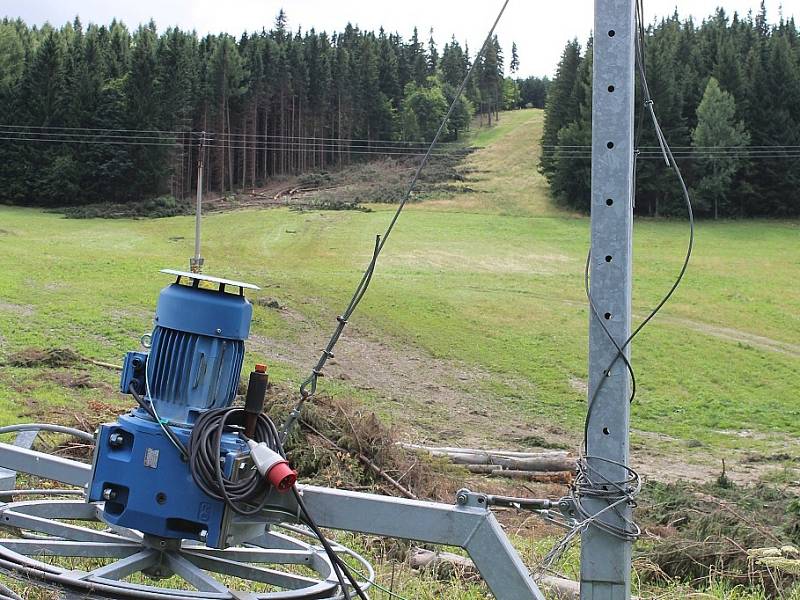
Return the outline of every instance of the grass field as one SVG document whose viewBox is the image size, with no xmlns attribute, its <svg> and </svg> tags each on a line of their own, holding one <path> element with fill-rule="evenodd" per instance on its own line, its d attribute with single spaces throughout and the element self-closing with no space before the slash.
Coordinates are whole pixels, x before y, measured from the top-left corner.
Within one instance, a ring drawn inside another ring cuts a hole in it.
<svg viewBox="0 0 800 600">
<path fill-rule="evenodd" d="M 382 258 L 372 287 L 355 316 L 333 372 L 341 375 L 321 382 L 324 389 L 364 400 L 413 439 L 454 442 L 466 439 L 492 446 L 520 446 L 531 440 L 562 440 L 576 447 L 585 406 L 587 312 L 583 294 L 583 270 L 589 230 L 588 218 L 558 211 L 548 201 L 546 184 L 536 170 L 542 112 L 529 110 L 503 114 L 498 127 L 475 134 L 473 144 L 483 147 L 466 161 L 468 192 L 445 194 L 407 208 Z M 661 316 L 636 341 L 632 351 L 640 388 L 633 410 L 634 454 L 650 475 L 669 475 L 677 464 L 690 463 L 686 474 L 702 478 L 718 470 L 718 457 L 727 456 L 730 476 L 744 478 L 764 465 L 752 457 L 797 457 L 800 428 L 800 223 L 794 221 L 698 223 L 696 252 L 685 282 Z M 158 290 L 168 282 L 158 268 L 184 268 L 192 251 L 193 219 L 184 217 L 154 220 L 69 220 L 33 209 L 1 207 L 0 218 L 0 328 L 3 356 L 27 347 L 70 347 L 94 359 L 117 362 L 152 325 L 151 316 Z M 252 356 L 269 360 L 274 377 L 294 385 L 313 362 L 367 262 L 375 234 L 384 230 L 394 207 L 375 204 L 372 212 L 294 212 L 286 209 L 250 210 L 204 217 L 204 251 L 208 272 L 256 283 L 288 308 L 282 311 L 256 306 Z M 685 222 L 638 220 L 635 226 L 634 312 L 642 318 L 672 282 L 681 262 L 688 235 Z M 9 422 L 52 405 L 79 408 L 89 399 L 108 399 L 107 389 L 65 389 L 43 370 L 0 367 L 0 421 Z M 116 375 L 89 366 L 92 377 L 112 383 Z"/>
</svg>

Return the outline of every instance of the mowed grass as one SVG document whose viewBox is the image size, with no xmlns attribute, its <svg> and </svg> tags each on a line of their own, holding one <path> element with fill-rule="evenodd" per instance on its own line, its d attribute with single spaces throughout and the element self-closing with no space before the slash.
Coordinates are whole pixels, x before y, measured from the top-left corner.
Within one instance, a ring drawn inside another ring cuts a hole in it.
<svg viewBox="0 0 800 600">
<path fill-rule="evenodd" d="M 490 372 L 481 389 L 497 407 L 513 407 L 521 423 L 557 425 L 577 439 L 585 409 L 588 316 L 583 290 L 583 270 L 589 239 L 589 218 L 557 211 L 547 199 L 547 185 L 536 170 L 542 111 L 527 110 L 502 114 L 499 126 L 473 136 L 482 148 L 468 159 L 468 190 L 408 206 L 382 255 L 372 287 L 352 321 L 361 329 L 400 350 L 408 344 L 439 358 L 455 359 Z M 702 453 L 722 453 L 734 448 L 771 451 L 780 447 L 795 452 L 800 431 L 800 225 L 796 222 L 699 222 L 695 254 L 686 279 L 662 315 L 632 345 L 639 389 L 632 422 L 640 444 L 666 441 L 677 451 L 699 441 L 706 446 Z M 4 355 L 28 346 L 68 346 L 95 359 L 117 361 L 152 326 L 151 315 L 158 291 L 170 280 L 156 272 L 162 267 L 183 268 L 192 252 L 193 219 L 75 221 L 32 209 L 1 207 L 0 212 L 0 328 Z M 208 272 L 255 283 L 320 326 L 318 345 L 307 349 L 310 367 L 370 257 L 375 234 L 383 232 L 395 207 L 377 205 L 372 212 L 294 212 L 277 208 L 205 216 L 202 244 Z M 669 287 L 680 267 L 688 235 L 684 221 L 639 220 L 635 224 L 634 313 L 641 320 Z M 35 370 L 4 367 L 0 370 L 0 421 L 15 421 L 31 397 L 77 409 L 100 390 L 65 391 Z M 266 308 L 255 307 L 254 331 L 269 337 L 298 338 L 290 322 Z M 295 382 L 301 376 L 297 368 L 274 364 L 273 376 Z M 375 403 L 375 398 L 339 382 L 335 390 Z M 403 407 L 381 407 L 388 419 Z M 95 369 L 95 374 L 112 382 L 115 376 Z M 507 445 L 505 440 L 487 439 L 487 445 Z"/>
</svg>

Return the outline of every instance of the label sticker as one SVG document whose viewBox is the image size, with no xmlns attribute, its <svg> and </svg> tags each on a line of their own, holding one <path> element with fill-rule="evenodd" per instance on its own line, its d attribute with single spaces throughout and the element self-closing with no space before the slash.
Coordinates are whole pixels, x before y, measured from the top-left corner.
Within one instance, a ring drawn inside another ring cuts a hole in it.
<svg viewBox="0 0 800 600">
<path fill-rule="evenodd" d="M 144 460 L 144 466 L 148 468 L 156 469 L 158 464 L 159 456 L 159 450 L 152 448 L 147 448 L 145 453 Z"/>
</svg>

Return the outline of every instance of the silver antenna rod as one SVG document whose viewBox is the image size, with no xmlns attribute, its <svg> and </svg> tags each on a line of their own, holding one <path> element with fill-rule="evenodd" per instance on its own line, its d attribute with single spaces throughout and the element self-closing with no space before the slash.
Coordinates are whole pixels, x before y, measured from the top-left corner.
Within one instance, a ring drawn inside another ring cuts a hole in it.
<svg viewBox="0 0 800 600">
<path fill-rule="evenodd" d="M 198 163 L 195 226 L 195 244 L 194 255 L 190 260 L 190 271 L 193 273 L 201 273 L 204 260 L 201 255 L 201 228 L 202 206 L 202 197 L 203 175 L 204 158 L 205 130 L 201 134 Z"/>
</svg>

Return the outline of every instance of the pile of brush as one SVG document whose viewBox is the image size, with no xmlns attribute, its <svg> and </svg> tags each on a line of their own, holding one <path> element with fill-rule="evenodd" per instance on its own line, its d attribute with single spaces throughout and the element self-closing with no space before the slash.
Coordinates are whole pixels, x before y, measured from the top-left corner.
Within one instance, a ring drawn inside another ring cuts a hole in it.
<svg viewBox="0 0 800 600">
<path fill-rule="evenodd" d="M 751 550 L 769 545 L 782 547 L 799 541 L 800 505 L 787 491 L 763 484 L 751 486 L 737 486 L 726 480 L 698 487 L 680 483 L 669 484 L 647 483 L 640 499 L 637 515 L 645 534 L 639 546 L 638 570 L 645 580 L 680 582 L 704 589 L 712 579 L 732 585 L 757 585 L 773 596 L 780 596 L 799 581 L 796 574 L 771 567 L 768 561 L 757 560 Z"/>
</svg>

